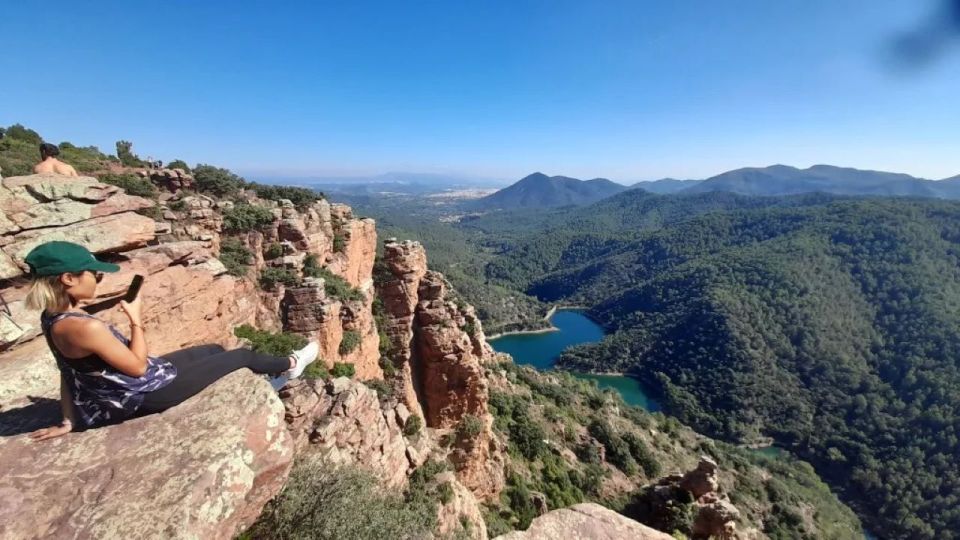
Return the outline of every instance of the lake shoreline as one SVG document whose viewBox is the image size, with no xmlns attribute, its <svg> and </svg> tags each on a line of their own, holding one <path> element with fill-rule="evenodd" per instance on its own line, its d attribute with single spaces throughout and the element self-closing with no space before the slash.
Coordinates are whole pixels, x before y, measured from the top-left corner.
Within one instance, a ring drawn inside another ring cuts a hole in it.
<svg viewBox="0 0 960 540">
<path fill-rule="evenodd" d="M 517 330 L 498 333 L 486 336 L 486 341 L 492 341 L 503 337 L 517 335 L 533 335 L 559 331 L 560 329 L 551 324 L 548 328 L 535 329 L 531 330 Z M 567 306 L 555 304 L 548 311 L 542 319 L 549 323 L 550 318 L 558 311 L 584 311 L 589 308 L 585 306 Z"/>
</svg>

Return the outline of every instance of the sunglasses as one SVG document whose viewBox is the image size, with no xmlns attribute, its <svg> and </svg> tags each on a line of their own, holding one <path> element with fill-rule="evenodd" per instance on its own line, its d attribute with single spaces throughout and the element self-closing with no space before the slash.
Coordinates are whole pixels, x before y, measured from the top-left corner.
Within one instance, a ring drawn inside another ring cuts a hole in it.
<svg viewBox="0 0 960 540">
<path fill-rule="evenodd" d="M 103 279 L 104 277 L 104 273 L 102 272 L 96 272 L 89 270 L 84 270 L 84 272 L 91 272 L 94 276 L 96 283 L 100 283 Z"/>
</svg>

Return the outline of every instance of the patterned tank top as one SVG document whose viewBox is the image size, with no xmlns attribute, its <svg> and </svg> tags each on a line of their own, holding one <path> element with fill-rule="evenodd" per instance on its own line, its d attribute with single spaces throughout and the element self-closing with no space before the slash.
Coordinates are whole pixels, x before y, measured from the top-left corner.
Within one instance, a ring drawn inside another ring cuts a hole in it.
<svg viewBox="0 0 960 540">
<path fill-rule="evenodd" d="M 80 359 L 67 359 L 57 348 L 52 340 L 51 329 L 56 322 L 68 317 L 96 318 L 89 314 L 74 312 L 66 312 L 51 314 L 44 312 L 41 316 L 41 326 L 49 347 L 56 360 L 58 368 L 64 376 L 71 391 L 74 406 L 84 427 L 94 427 L 118 422 L 133 415 L 143 401 L 144 394 L 166 386 L 177 376 L 176 368 L 167 360 L 148 356 L 146 373 L 140 377 L 133 377 L 122 373 L 94 354 Z M 108 324 L 109 329 L 118 340 L 128 346 L 130 341 L 112 325 Z"/>
</svg>

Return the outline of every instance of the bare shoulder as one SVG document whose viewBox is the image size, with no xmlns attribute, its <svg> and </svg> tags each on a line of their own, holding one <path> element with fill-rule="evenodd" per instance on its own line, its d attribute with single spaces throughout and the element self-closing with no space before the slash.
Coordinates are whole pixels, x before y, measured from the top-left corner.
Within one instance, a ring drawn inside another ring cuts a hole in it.
<svg viewBox="0 0 960 540">
<path fill-rule="evenodd" d="M 107 330 L 107 326 L 101 321 L 95 318 L 83 317 L 66 317 L 52 326 L 51 331 L 54 336 L 62 338 L 72 343 L 82 341 L 85 337 L 97 334 Z"/>
</svg>

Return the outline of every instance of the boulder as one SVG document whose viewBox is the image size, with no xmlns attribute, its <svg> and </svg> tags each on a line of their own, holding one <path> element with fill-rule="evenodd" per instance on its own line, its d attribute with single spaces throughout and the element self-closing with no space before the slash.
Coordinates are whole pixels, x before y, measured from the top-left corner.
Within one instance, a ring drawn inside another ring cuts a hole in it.
<svg viewBox="0 0 960 540">
<path fill-rule="evenodd" d="M 70 434 L 50 441 L 33 442 L 25 435 L 0 438 L 0 461 L 5 465 L 0 481 L 0 538 L 113 538 L 230 539 L 256 519 L 265 503 L 281 490 L 292 462 L 293 446 L 283 420 L 283 407 L 267 381 L 244 370 L 231 374 L 184 403 L 161 414 L 133 419 L 118 425 Z"/>
<path fill-rule="evenodd" d="M 719 486 L 719 482 L 717 476 L 718 465 L 714 460 L 706 456 L 701 456 L 697 468 L 685 474 L 679 483 L 679 487 L 693 494 L 694 499 L 698 499 L 707 493 L 716 492 Z"/>
<path fill-rule="evenodd" d="M 56 240 L 70 241 L 84 246 L 94 253 L 119 252 L 144 246 L 155 237 L 155 228 L 154 221 L 148 217 L 129 212 L 99 217 L 52 229 L 22 231 L 14 236 L 12 242 L 2 248 L 25 272 L 28 268 L 24 260 L 29 251 L 41 243 Z"/>
<path fill-rule="evenodd" d="M 551 511 L 534 519 L 527 531 L 514 531 L 497 537 L 493 540 L 567 540 L 571 539 L 584 540 L 673 540 L 672 536 L 650 528 L 599 505 L 592 503 L 582 503 L 567 508 Z"/>
</svg>

